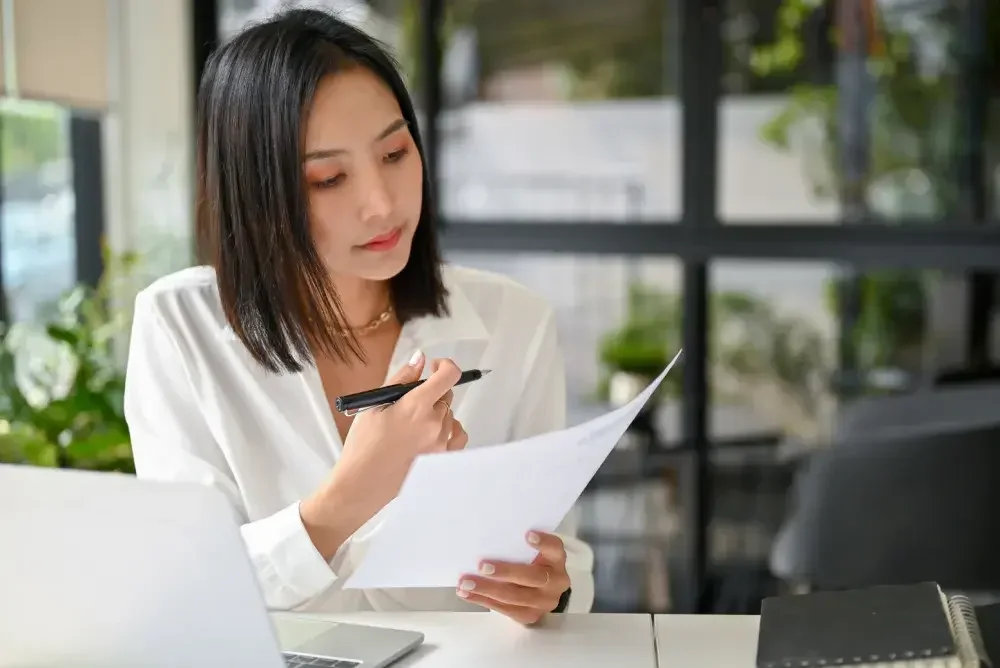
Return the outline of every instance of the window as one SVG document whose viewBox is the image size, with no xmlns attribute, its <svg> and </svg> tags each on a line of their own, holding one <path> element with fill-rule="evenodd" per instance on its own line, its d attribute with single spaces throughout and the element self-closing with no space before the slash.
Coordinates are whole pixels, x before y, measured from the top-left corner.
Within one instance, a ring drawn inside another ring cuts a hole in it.
<svg viewBox="0 0 1000 668">
<path fill-rule="evenodd" d="M 0 161 L 3 179 L 3 197 L 0 201 L 0 228 L 2 235 L 0 264 L 9 318 L 13 321 L 39 321 L 76 279 L 74 218 L 75 201 L 72 183 L 72 167 L 69 146 L 69 112 L 55 105 L 5 99 L 0 105 L 0 125 L 2 129 Z"/>
<path fill-rule="evenodd" d="M 377 11 L 371 7 L 377 3 L 369 3 L 364 0 L 216 0 L 219 36 L 224 41 L 230 38 L 249 23 L 261 20 L 274 13 L 283 9 L 298 6 L 318 8 L 333 12 L 354 23 L 371 34 L 385 40 L 392 35 L 380 29 L 385 25 Z"/>
<path fill-rule="evenodd" d="M 680 264 L 674 258 L 650 257 L 632 258 L 608 255 L 520 254 L 451 252 L 448 262 L 504 274 L 543 295 L 555 309 L 560 341 L 565 359 L 568 401 L 568 422 L 577 424 L 600 415 L 619 402 L 626 401 L 663 370 L 680 346 L 682 319 L 681 299 L 682 275 Z M 596 610 L 606 612 L 640 609 L 668 610 L 677 604 L 677 579 L 685 577 L 677 549 L 681 543 L 682 503 L 676 492 L 677 471 L 688 462 L 680 456 L 666 470 L 635 490 L 612 480 L 639 464 L 644 445 L 627 437 L 615 450 L 604 469 L 608 475 L 590 487 L 577 505 L 581 531 L 593 544 L 595 559 Z M 676 366 L 664 381 L 654 400 L 656 419 L 663 433 L 676 436 L 680 430 L 680 370 Z"/>
<path fill-rule="evenodd" d="M 616 4 L 595 0 L 579 0 L 569 3 L 552 0 L 453 0 L 445 3 L 442 85 L 445 107 L 439 116 L 441 209 L 447 219 L 455 222 L 504 221 L 642 222 L 675 220 L 680 210 L 679 176 L 680 134 L 676 98 L 678 62 L 671 3 L 654 0 L 632 0 Z M 415 31 L 406 31 L 403 63 L 415 64 Z"/>
<path fill-rule="evenodd" d="M 953 386 L 995 373 L 987 364 L 975 374 L 963 370 L 969 353 L 967 337 L 973 315 L 965 277 L 941 271 L 878 269 L 858 274 L 831 262 L 786 262 L 721 260 L 713 262 L 709 279 L 712 286 L 710 335 L 712 388 L 711 433 L 715 439 L 751 438 L 793 441 L 805 447 L 825 447 L 836 432 L 843 412 L 855 403 L 872 397 L 902 394 L 936 387 Z M 997 335 L 995 307 L 984 315 L 990 324 L 989 361 L 1000 360 L 1000 339 Z"/>
<path fill-rule="evenodd" d="M 633 365 L 646 362 L 645 373 L 655 376 L 665 367 L 681 345 L 681 267 L 674 258 L 646 257 L 633 258 L 603 255 L 539 254 L 516 254 L 452 251 L 445 256 L 449 262 L 504 274 L 542 295 L 555 309 L 561 345 L 565 356 L 570 422 L 579 423 L 607 408 L 610 376 L 617 370 L 631 370 Z M 679 374 L 674 373 L 665 383 L 676 400 L 679 390 Z"/>
<path fill-rule="evenodd" d="M 438 197 L 447 260 L 506 274 L 544 295 L 555 307 L 566 361 L 571 423 L 592 416 L 665 358 L 665 350 L 686 349 L 653 413 L 652 454 L 623 442 L 610 468 L 633 476 L 619 489 L 593 491 L 582 502 L 584 534 L 596 549 L 597 610 L 757 613 L 761 598 L 780 592 L 767 563 L 795 471 L 784 450 L 826 447 L 858 404 L 919 388 L 957 385 L 992 376 L 1000 354 L 994 277 L 982 267 L 996 268 L 1000 175 L 998 93 L 1000 5 L 984 0 L 957 3 L 808 0 L 727 0 L 723 2 L 502 0 L 371 0 L 358 12 L 398 56 L 425 121 L 434 130 Z M 220 6 L 241 11 L 263 4 L 220 0 Z M 440 48 L 440 63 L 422 43 L 428 35 Z M 437 76 L 434 96 L 424 75 Z"/>
<path fill-rule="evenodd" d="M 985 165 L 973 168 L 961 167 L 961 160 L 979 161 L 974 115 L 986 112 L 985 81 L 974 80 L 988 63 L 988 53 L 965 47 L 977 39 L 969 33 L 970 3 L 905 2 L 901 3 L 779 0 L 730 0 L 726 1 L 724 95 L 720 109 L 719 213 L 722 220 L 731 224 L 759 222 L 835 224 L 858 218 L 888 223 L 901 220 L 944 224 L 947 219 L 973 215 L 966 207 L 985 177 Z"/>
</svg>

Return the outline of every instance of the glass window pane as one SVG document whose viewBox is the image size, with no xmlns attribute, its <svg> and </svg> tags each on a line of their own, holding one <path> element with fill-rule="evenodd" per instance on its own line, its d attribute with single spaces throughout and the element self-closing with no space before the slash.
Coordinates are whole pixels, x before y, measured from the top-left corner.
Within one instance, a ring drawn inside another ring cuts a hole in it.
<svg viewBox="0 0 1000 668">
<path fill-rule="evenodd" d="M 2 252 L 3 284 L 11 321 L 40 321 L 64 292 L 71 288 L 75 281 L 74 199 L 68 135 L 69 127 L 69 112 L 55 105 L 3 99 L 0 103 L 0 164 L 3 181 L 3 196 L 0 207 L 0 228 L 2 232 Z"/>
<path fill-rule="evenodd" d="M 602 360 L 602 343 L 632 316 L 634 320 L 645 315 L 640 312 L 630 313 L 628 296 L 631 285 L 648 287 L 651 293 L 663 294 L 662 314 L 648 324 L 651 336 L 663 343 L 651 367 L 657 375 L 680 346 L 680 287 L 682 283 L 682 265 L 672 258 L 631 260 L 617 256 L 583 256 L 572 254 L 515 254 L 484 252 L 448 251 L 449 262 L 504 274 L 529 287 L 545 297 L 555 310 L 563 349 L 567 362 L 567 384 L 571 413 L 582 418 L 606 395 L 606 366 Z"/>
<path fill-rule="evenodd" d="M 628 222 L 651 220 L 670 223 L 679 216 L 680 120 L 676 100 L 677 70 L 676 37 L 670 2 L 659 0 L 633 0 L 624 8 L 601 2 L 450 0 L 446 3 L 442 81 L 445 103 L 440 117 L 441 211 L 454 221 L 494 220 L 511 221 L 549 220 Z M 387 44 L 400 63 L 418 109 L 422 109 L 420 42 L 422 34 L 419 0 L 219 0 L 220 37 L 227 39 L 247 24 L 288 6 L 324 7 L 349 20 Z"/>
<path fill-rule="evenodd" d="M 777 584 L 772 574 L 792 553 L 775 542 L 793 502 L 793 480 L 808 454 L 882 432 L 963 427 L 995 419 L 1000 374 L 1000 340 L 996 304 L 986 305 L 988 313 L 970 313 L 968 277 L 933 271 L 877 271 L 854 276 L 832 262 L 715 261 L 711 268 L 710 386 L 712 390 L 710 416 L 713 510 L 710 532 L 712 573 L 731 574 L 744 596 L 774 595 Z M 988 359 L 970 360 L 969 342 L 972 326 L 979 320 L 987 324 L 979 334 L 989 341 Z"/>
<path fill-rule="evenodd" d="M 447 4 L 442 88 L 446 107 L 441 118 L 441 208 L 448 220 L 637 222 L 678 218 L 680 207 L 679 180 L 680 151 L 676 40 L 671 1 L 635 0 L 619 5 L 599 0 L 579 0 L 570 3 L 554 0 L 450 0 Z M 416 65 L 416 25 L 405 35 L 402 62 Z M 417 0 L 400 0 L 415 6 Z"/>
<path fill-rule="evenodd" d="M 875 0 L 801 2 L 797 0 L 729 0 L 726 4 L 724 99 L 720 108 L 720 178 L 718 202 L 720 217 L 727 223 L 779 222 L 813 222 L 827 225 L 860 216 L 887 222 L 898 220 L 943 220 L 967 216 L 966 205 L 988 176 L 983 169 L 971 176 L 962 166 L 972 147 L 982 146 L 987 137 L 970 135 L 969 111 L 987 113 L 982 80 L 970 87 L 986 61 L 969 66 L 965 45 L 974 38 L 968 31 L 984 29 L 965 20 L 966 2 L 879 2 Z"/>
<path fill-rule="evenodd" d="M 503 273 L 544 296 L 555 309 L 566 368 L 570 423 L 578 423 L 609 410 L 612 401 L 627 397 L 634 384 L 631 377 L 660 372 L 679 347 L 681 316 L 679 299 L 683 279 L 681 263 L 672 258 L 636 258 L 558 254 L 517 254 L 448 252 L 448 260 L 456 264 Z M 683 456 L 666 463 L 660 473 L 650 478 L 641 473 L 647 450 L 639 430 L 625 437 L 606 462 L 596 481 L 577 504 L 582 532 L 595 551 L 596 611 L 668 611 L 675 608 L 688 580 L 683 569 L 681 517 L 678 488 L 679 469 L 689 462 Z M 658 404 L 667 421 L 676 419 L 681 374 L 677 368 L 668 377 Z M 642 298 L 629 297 L 637 292 Z"/>
<path fill-rule="evenodd" d="M 395 34 L 395 26 L 384 22 L 378 10 L 373 9 L 372 5 L 386 4 L 361 0 L 217 0 L 220 38 L 224 41 L 230 38 L 249 23 L 261 20 L 280 10 L 297 6 L 324 9 L 333 13 L 363 29 L 370 34 L 388 43 Z"/>
<path fill-rule="evenodd" d="M 710 277 L 712 288 L 710 347 L 712 391 L 711 436 L 717 441 L 750 439 L 809 449 L 827 447 L 861 404 L 878 397 L 904 394 L 920 390 L 956 388 L 976 380 L 1000 379 L 1000 319 L 995 305 L 986 305 L 988 313 L 971 313 L 969 277 L 937 271 L 885 270 L 854 274 L 833 263 L 734 260 L 713 262 Z M 969 348 L 974 326 L 983 328 L 979 334 L 987 343 L 987 359 L 975 359 Z"/>
</svg>

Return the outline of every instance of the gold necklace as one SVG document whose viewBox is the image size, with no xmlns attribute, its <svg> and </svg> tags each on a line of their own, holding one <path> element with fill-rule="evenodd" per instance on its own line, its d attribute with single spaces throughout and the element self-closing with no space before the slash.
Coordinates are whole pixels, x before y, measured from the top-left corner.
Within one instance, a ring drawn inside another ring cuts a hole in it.
<svg viewBox="0 0 1000 668">
<path fill-rule="evenodd" d="M 390 319 L 394 311 L 393 306 L 391 305 L 371 321 L 365 325 L 350 329 L 356 335 L 364 335 L 372 332 L 377 329 Z"/>
</svg>

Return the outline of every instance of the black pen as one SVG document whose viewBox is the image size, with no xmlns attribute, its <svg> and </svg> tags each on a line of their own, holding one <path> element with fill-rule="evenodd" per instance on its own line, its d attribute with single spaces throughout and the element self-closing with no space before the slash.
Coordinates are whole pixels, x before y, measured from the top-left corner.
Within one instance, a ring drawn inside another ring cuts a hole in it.
<svg viewBox="0 0 1000 668">
<path fill-rule="evenodd" d="M 410 383 L 390 385 L 358 393 L 338 397 L 335 402 L 336 410 L 347 415 L 352 415 L 358 412 L 379 406 L 391 404 L 399 400 L 408 392 L 424 383 L 424 379 Z M 491 370 L 482 370 L 475 369 L 462 372 L 460 378 L 455 385 L 460 385 L 480 379 L 489 374 Z"/>
</svg>

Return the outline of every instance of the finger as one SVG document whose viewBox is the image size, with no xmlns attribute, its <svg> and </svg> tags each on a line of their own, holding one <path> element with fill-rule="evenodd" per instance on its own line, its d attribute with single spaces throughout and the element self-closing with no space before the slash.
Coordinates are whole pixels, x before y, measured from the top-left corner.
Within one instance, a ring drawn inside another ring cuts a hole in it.
<svg viewBox="0 0 1000 668">
<path fill-rule="evenodd" d="M 544 615 L 544 611 L 539 609 L 505 604 L 477 594 L 470 592 L 462 598 L 468 602 L 480 605 L 486 608 L 496 611 L 519 623 L 526 626 L 535 624 L 542 619 Z"/>
<path fill-rule="evenodd" d="M 459 596 L 472 593 L 509 605 L 545 609 L 552 598 L 551 610 L 558 602 L 558 596 L 554 596 L 541 589 L 495 580 L 483 576 L 465 575 L 461 580 L 458 591 Z"/>
<path fill-rule="evenodd" d="M 452 451 L 461 450 L 465 448 L 468 443 L 468 436 L 459 420 L 454 419 L 452 425 L 452 432 L 447 444 L 447 450 Z"/>
<path fill-rule="evenodd" d="M 452 390 L 448 390 L 442 397 L 435 402 L 435 408 L 441 410 L 442 415 L 450 409 L 454 398 L 454 394 Z"/>
<path fill-rule="evenodd" d="M 400 384 L 414 382 L 420 379 L 425 363 L 425 357 L 422 351 L 417 350 L 406 364 L 388 379 L 386 385 Z"/>
<path fill-rule="evenodd" d="M 449 438 L 452 433 L 454 421 L 453 413 L 448 409 L 447 409 L 442 419 L 441 430 L 438 437 L 441 443 L 445 445 L 446 449 Z"/>
<path fill-rule="evenodd" d="M 544 560 L 553 564 L 563 564 L 566 560 L 566 554 L 564 545 L 562 540 L 554 534 L 536 531 L 532 531 L 527 534 L 526 538 L 528 543 L 539 551 L 539 556 Z"/>
<path fill-rule="evenodd" d="M 506 582 L 532 588 L 541 588 L 551 583 L 551 575 L 546 567 L 535 564 L 522 564 L 493 561 L 485 561 L 480 564 L 479 574 L 495 580 Z"/>
<path fill-rule="evenodd" d="M 402 400 L 429 406 L 446 395 L 460 378 L 461 372 L 455 363 L 447 359 L 439 361 L 437 367 L 425 381 L 406 395 Z"/>
</svg>

